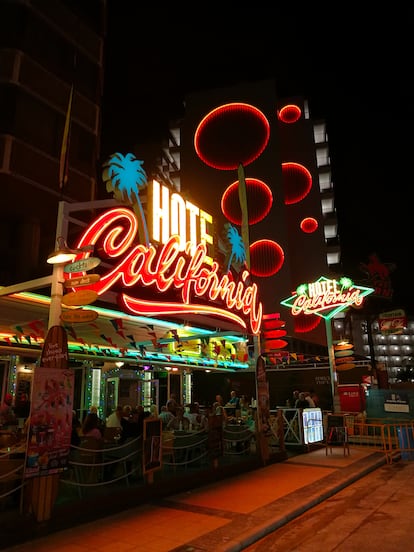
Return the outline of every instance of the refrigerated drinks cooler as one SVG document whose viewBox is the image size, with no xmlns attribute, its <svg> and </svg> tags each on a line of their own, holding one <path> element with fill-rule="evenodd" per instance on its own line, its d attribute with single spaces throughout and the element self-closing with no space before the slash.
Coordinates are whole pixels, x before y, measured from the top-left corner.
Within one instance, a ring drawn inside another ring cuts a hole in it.
<svg viewBox="0 0 414 552">
<path fill-rule="evenodd" d="M 323 417 L 322 412 L 320 408 L 307 408 L 302 411 L 303 437 L 304 444 L 307 445 L 320 442 L 324 440 Z"/>
<path fill-rule="evenodd" d="M 282 411 L 282 416 L 284 428 L 284 439 L 285 445 L 292 446 L 302 446 L 324 441 L 323 413 L 320 408 L 308 408 L 304 409 L 290 408 L 285 408 L 281 407 L 277 409 Z M 278 410 L 270 410 L 271 415 L 276 416 Z"/>
<path fill-rule="evenodd" d="M 345 384 L 341 385 L 338 385 L 338 390 L 341 412 L 364 412 L 366 409 L 366 402 L 365 389 L 362 384 Z"/>
</svg>

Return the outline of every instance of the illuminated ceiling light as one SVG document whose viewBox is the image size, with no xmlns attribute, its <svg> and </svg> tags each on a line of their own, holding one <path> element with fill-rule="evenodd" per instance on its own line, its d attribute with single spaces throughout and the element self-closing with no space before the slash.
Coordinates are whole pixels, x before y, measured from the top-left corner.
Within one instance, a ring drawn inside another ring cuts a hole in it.
<svg viewBox="0 0 414 552">
<path fill-rule="evenodd" d="M 115 363 L 118 368 L 121 368 L 124 364 L 124 362 L 117 362 Z"/>
<path fill-rule="evenodd" d="M 57 238 L 56 243 L 57 249 L 50 254 L 47 259 L 47 264 L 65 264 L 71 262 L 76 258 L 77 254 L 84 252 L 93 250 L 93 245 L 87 245 L 79 249 L 70 249 L 67 244 L 64 238 L 61 236 Z"/>
</svg>

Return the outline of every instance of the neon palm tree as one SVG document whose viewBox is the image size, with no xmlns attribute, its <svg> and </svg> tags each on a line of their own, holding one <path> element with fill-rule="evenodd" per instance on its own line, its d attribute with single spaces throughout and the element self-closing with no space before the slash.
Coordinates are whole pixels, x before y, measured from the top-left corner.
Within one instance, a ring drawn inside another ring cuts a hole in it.
<svg viewBox="0 0 414 552">
<path fill-rule="evenodd" d="M 110 156 L 103 166 L 103 179 L 106 184 L 106 190 L 113 193 L 114 198 L 123 203 L 131 204 L 137 216 L 138 224 L 139 239 L 149 245 L 149 237 L 144 210 L 138 193 L 147 186 L 147 176 L 145 171 L 142 166 L 144 161 L 139 160 L 131 153 L 124 155 L 116 153 Z"/>
<path fill-rule="evenodd" d="M 227 265 L 227 272 L 229 272 L 231 266 L 234 261 L 241 264 L 246 261 L 246 253 L 244 241 L 238 232 L 237 229 L 230 224 L 225 224 L 226 233 L 226 237 L 231 247 L 231 249 Z"/>
</svg>

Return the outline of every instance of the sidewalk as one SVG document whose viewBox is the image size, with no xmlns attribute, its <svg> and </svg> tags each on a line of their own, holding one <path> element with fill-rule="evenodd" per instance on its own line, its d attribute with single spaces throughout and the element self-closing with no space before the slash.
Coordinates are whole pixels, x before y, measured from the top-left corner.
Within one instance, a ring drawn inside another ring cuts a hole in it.
<svg viewBox="0 0 414 552">
<path fill-rule="evenodd" d="M 386 463 L 384 455 L 359 448 L 350 448 L 350 455 L 344 455 L 341 447 L 327 454 L 323 447 L 314 451 L 294 456 L 283 462 L 277 463 L 184 493 L 178 494 L 89 523 L 36 539 L 35 544 L 37 552 L 46 552 L 58 550 L 62 552 L 124 551 L 167 552 L 237 552 L 274 530 L 280 527 L 350 484 Z M 33 549 L 34 541 L 5 549 L 11 552 L 25 552 Z"/>
</svg>

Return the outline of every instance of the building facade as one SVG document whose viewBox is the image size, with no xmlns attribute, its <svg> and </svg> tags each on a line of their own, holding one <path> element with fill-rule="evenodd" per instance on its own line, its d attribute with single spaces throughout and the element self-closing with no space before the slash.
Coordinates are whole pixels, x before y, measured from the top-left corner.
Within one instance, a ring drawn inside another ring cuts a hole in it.
<svg viewBox="0 0 414 552">
<path fill-rule="evenodd" d="M 101 0 L 94 0 L 85 3 L 75 2 L 6 1 L 0 4 L 0 16 L 3 28 L 0 47 L 0 182 L 2 193 L 0 224 L 4 238 L 0 247 L 0 280 L 3 286 L 44 275 L 46 270 L 43 261 L 54 248 L 56 223 L 59 201 L 93 201 L 96 197 L 96 171 L 100 154 L 101 111 L 104 64 L 105 24 L 105 3 Z M 68 117 L 71 128 L 65 128 Z"/>
</svg>

